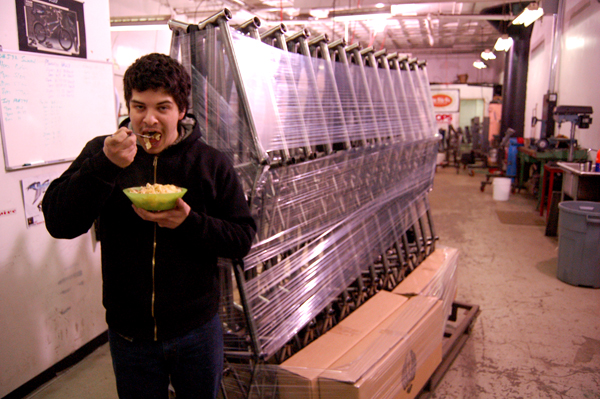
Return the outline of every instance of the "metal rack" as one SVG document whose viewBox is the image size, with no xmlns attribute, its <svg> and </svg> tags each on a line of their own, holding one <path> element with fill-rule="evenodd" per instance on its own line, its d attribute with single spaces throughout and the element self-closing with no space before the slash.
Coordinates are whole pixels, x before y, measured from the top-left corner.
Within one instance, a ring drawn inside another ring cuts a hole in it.
<svg viewBox="0 0 600 399">
<path fill-rule="evenodd" d="M 229 155 L 239 174 L 259 230 L 251 252 L 243 261 L 220 260 L 223 297 L 220 313 L 225 327 L 226 374 L 223 397 L 270 397 L 277 393 L 269 381 L 277 376 L 266 366 L 280 363 L 319 337 L 380 290 L 392 290 L 434 250 L 436 238 L 427 195 L 432 186 L 438 143 L 425 62 L 338 41 L 330 42 L 325 35 L 311 38 L 306 30 L 287 36 L 284 24 L 259 34 L 260 21 L 256 17 L 237 27 L 229 27 L 231 13 L 226 9 L 196 25 L 169 22 L 173 33 L 171 56 L 181 61 L 192 76 L 192 105 L 207 143 Z"/>
</svg>

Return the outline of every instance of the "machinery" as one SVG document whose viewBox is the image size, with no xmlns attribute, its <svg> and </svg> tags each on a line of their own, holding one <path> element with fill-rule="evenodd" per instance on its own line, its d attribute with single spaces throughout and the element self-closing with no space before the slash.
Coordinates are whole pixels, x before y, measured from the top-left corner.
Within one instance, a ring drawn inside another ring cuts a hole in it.
<svg viewBox="0 0 600 399">
<path fill-rule="evenodd" d="M 593 119 L 589 116 L 594 112 L 591 106 L 557 106 L 554 111 L 554 118 L 557 123 L 558 121 L 559 127 L 564 121 L 571 122 L 571 126 L 569 144 L 569 152 L 568 161 L 573 162 L 573 154 L 575 143 L 575 138 L 574 140 L 576 126 L 582 129 L 588 129 Z"/>
</svg>

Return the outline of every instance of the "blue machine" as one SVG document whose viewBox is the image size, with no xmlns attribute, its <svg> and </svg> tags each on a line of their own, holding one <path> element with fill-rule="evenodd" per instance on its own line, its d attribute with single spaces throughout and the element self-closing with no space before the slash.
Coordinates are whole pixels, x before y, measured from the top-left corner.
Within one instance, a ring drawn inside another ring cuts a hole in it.
<svg viewBox="0 0 600 399">
<path fill-rule="evenodd" d="M 507 153 L 507 157 L 506 176 L 514 178 L 517 174 L 517 164 L 518 160 L 517 159 L 518 147 L 523 146 L 523 144 L 518 144 L 518 138 L 509 138 L 509 144 Z"/>
</svg>

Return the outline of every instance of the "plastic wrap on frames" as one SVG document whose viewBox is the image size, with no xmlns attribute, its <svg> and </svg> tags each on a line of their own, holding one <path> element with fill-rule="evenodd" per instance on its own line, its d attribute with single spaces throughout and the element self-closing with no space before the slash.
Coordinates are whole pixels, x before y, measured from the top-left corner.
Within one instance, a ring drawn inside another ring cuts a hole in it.
<svg viewBox="0 0 600 399">
<path fill-rule="evenodd" d="M 390 55 L 338 41 L 329 43 L 325 36 L 310 38 L 307 32 L 286 36 L 284 25 L 259 34 L 255 19 L 236 30 L 228 25 L 228 12 L 222 12 L 197 25 L 174 25 L 171 56 L 180 60 L 192 76 L 192 107 L 207 143 L 227 154 L 234 162 L 259 229 L 251 253 L 242 261 L 221 260 L 223 295 L 221 312 L 226 330 L 226 352 L 228 359 L 248 358 L 279 363 L 321 335 L 380 290 L 391 290 L 434 250 L 436 239 L 426 194 L 432 189 L 438 143 L 425 64 L 394 54 Z"/>
<path fill-rule="evenodd" d="M 193 110 L 203 125 L 208 143 L 232 155 L 237 164 L 247 162 L 250 157 L 259 163 L 297 162 L 319 153 L 327 154 L 327 149 L 356 147 L 368 143 L 402 142 L 434 137 L 433 115 L 423 76 L 425 71 L 405 61 L 382 59 L 385 69 L 364 64 L 360 51 L 346 58 L 346 63 L 332 62 L 329 57 L 314 58 L 276 48 L 235 31 L 229 32 L 232 39 L 230 51 L 235 51 L 235 63 L 229 58 L 226 45 L 212 29 L 182 38 L 179 42 L 183 49 L 194 50 L 192 54 L 181 51 L 183 61 L 191 71 L 193 79 Z M 317 55 L 330 50 L 314 45 Z M 372 63 L 382 64 L 371 55 Z M 333 49 L 333 53 L 342 53 L 343 49 Z"/>
</svg>

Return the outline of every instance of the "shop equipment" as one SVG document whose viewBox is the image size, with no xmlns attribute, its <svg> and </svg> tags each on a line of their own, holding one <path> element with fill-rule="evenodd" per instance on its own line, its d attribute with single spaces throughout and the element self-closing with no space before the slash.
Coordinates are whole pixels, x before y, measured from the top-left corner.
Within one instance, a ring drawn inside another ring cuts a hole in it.
<svg viewBox="0 0 600 399">
<path fill-rule="evenodd" d="M 554 115 L 555 121 L 559 123 L 559 128 L 562 123 L 566 121 L 571 122 L 571 128 L 570 133 L 568 162 L 573 162 L 574 158 L 573 151 L 574 153 L 574 144 L 576 127 L 583 129 L 588 129 L 593 119 L 589 116 L 594 112 L 591 106 L 557 106 L 554 111 Z"/>
</svg>

